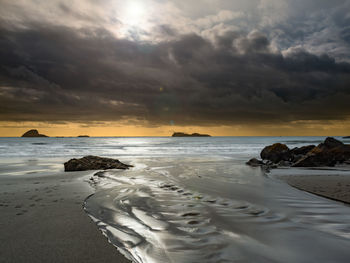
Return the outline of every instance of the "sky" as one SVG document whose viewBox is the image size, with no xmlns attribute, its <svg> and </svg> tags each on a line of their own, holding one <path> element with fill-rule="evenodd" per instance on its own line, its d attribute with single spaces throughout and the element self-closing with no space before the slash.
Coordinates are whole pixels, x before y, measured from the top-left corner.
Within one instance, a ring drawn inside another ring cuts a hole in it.
<svg viewBox="0 0 350 263">
<path fill-rule="evenodd" d="M 75 136 L 81 134 L 96 136 L 167 136 L 176 131 L 208 133 L 221 136 L 292 135 L 350 135 L 350 0 L 344 0 L 166 0 L 0 0 L 0 136 L 19 136 L 28 129 L 36 128 L 50 136 Z"/>
</svg>

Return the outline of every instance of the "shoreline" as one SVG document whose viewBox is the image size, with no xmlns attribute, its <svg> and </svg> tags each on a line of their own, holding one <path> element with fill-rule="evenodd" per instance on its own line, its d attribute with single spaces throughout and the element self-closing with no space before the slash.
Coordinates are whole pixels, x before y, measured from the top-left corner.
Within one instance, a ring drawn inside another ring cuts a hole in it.
<svg viewBox="0 0 350 263">
<path fill-rule="evenodd" d="M 344 204 L 349 205 L 350 203 L 350 170 L 346 170 L 328 169 L 325 170 L 321 169 L 298 169 L 289 168 L 285 169 L 277 169 L 272 171 L 269 176 L 283 181 L 292 187 L 305 192 L 331 200 L 344 203 Z"/>
<path fill-rule="evenodd" d="M 343 203 L 347 205 L 350 205 L 350 202 L 348 201 L 343 200 L 331 197 L 332 196 L 327 196 L 327 195 L 316 192 L 309 190 L 304 187 L 303 188 L 296 185 L 291 184 L 293 183 L 289 183 L 287 184 L 301 191 L 307 192 L 314 195 L 325 198 L 330 200 L 339 202 Z"/>
<path fill-rule="evenodd" d="M 309 178 L 302 178 L 298 177 L 294 178 L 290 178 L 286 181 L 289 185 L 295 188 L 318 196 L 349 205 L 350 203 L 350 178 L 347 178 L 339 176 L 306 176 Z"/>
<path fill-rule="evenodd" d="M 0 262 L 103 262 L 111 262 L 130 263 L 102 234 L 83 208 L 84 200 L 95 191 L 86 181 L 93 172 L 65 173 L 61 172 L 54 175 L 43 175 L 1 176 L 0 193 L 0 251 L 1 257 Z"/>
<path fill-rule="evenodd" d="M 0 262 L 87 262 L 117 262 L 124 263 L 131 262 L 115 247 L 102 234 L 96 225 L 83 208 L 83 204 L 88 197 L 95 193 L 96 189 L 87 182 L 96 171 L 87 171 L 85 172 L 59 172 L 50 175 L 46 172 L 6 176 L 0 175 L 0 212 L 2 216 L 0 220 L 0 230 L 2 234 L 0 238 L 0 252 L 2 256 Z M 274 180 L 282 180 L 291 187 L 332 200 L 349 204 L 350 200 L 350 171 L 347 166 L 338 168 L 316 169 L 279 168 L 272 170 L 267 176 Z"/>
</svg>

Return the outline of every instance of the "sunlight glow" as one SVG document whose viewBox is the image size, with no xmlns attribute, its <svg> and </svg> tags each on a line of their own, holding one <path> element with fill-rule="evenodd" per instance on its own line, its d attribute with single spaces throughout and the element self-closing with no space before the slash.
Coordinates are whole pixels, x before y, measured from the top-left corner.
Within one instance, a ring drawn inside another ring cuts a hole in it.
<svg viewBox="0 0 350 263">
<path fill-rule="evenodd" d="M 146 8 L 142 2 L 140 1 L 134 0 L 136 1 L 128 1 L 123 15 L 123 22 L 129 25 L 136 26 L 141 23 L 146 13 Z"/>
</svg>

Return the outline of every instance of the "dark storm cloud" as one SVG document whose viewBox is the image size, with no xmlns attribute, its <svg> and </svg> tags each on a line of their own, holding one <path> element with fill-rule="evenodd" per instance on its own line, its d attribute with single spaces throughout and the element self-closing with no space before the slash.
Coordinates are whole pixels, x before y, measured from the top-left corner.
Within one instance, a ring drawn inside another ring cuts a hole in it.
<svg viewBox="0 0 350 263">
<path fill-rule="evenodd" d="M 24 28 L 2 28 L 0 34 L 0 119 L 6 121 L 16 120 L 45 121 L 102 121 L 135 120 L 146 121 L 150 125 L 167 124 L 171 121 L 181 124 L 209 125 L 270 122 L 271 123 L 299 120 L 313 120 L 344 119 L 350 116 L 350 64 L 337 61 L 329 55 L 314 55 L 302 49 L 291 50 L 283 55 L 272 46 L 267 35 L 259 32 L 228 31 L 211 41 L 197 34 L 179 35 L 169 26 L 163 26 L 162 30 L 172 36 L 171 40 L 154 43 L 140 42 L 117 38 L 103 28 L 85 28 L 75 29 L 65 26 L 31 24 Z"/>
</svg>

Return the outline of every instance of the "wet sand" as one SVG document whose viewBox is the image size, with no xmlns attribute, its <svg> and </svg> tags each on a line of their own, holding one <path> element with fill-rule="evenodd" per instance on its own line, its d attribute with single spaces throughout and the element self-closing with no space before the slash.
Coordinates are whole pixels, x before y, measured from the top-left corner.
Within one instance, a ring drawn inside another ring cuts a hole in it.
<svg viewBox="0 0 350 263">
<path fill-rule="evenodd" d="M 339 170 L 335 169 L 325 169 L 321 170 L 313 169 L 277 169 L 272 172 L 273 176 L 286 182 L 290 185 L 298 189 L 327 198 L 345 203 L 350 204 L 350 169 L 348 168 L 344 170 L 342 169 Z"/>
<path fill-rule="evenodd" d="M 130 262 L 111 245 L 99 231 L 96 226 L 83 210 L 82 205 L 86 197 L 95 191 L 87 182 L 92 172 L 82 172 L 80 173 L 64 173 L 46 176 L 34 174 L 29 174 L 21 176 L 0 176 L 0 262 L 115 262 Z M 344 202 L 350 203 L 350 171 L 326 170 L 276 169 L 271 173 L 276 177 L 301 190 Z"/>
<path fill-rule="evenodd" d="M 85 262 L 130 262 L 113 247 L 99 231 L 96 226 L 84 211 L 82 205 L 86 197 L 95 191 L 85 182 L 89 177 L 88 173 L 64 173 L 47 176 L 39 176 L 35 174 L 29 174 L 22 176 L 0 176 L 0 262 Z"/>
</svg>

